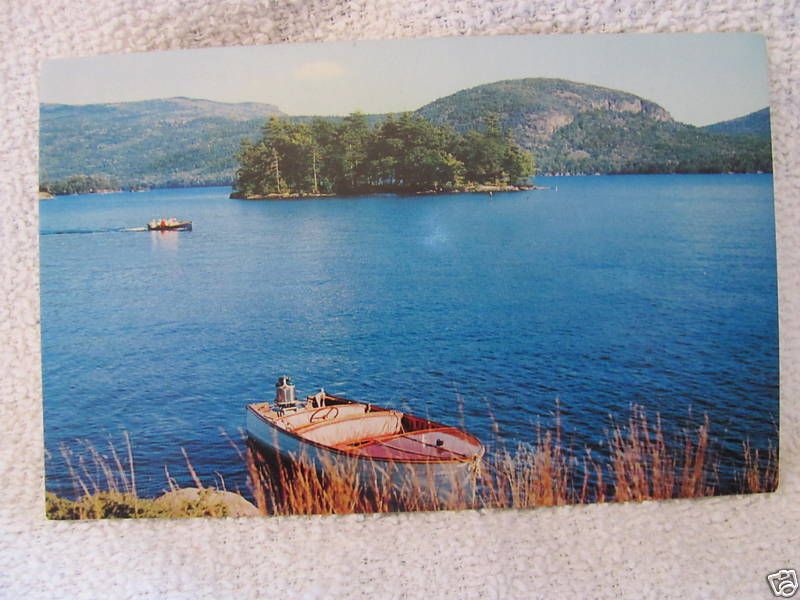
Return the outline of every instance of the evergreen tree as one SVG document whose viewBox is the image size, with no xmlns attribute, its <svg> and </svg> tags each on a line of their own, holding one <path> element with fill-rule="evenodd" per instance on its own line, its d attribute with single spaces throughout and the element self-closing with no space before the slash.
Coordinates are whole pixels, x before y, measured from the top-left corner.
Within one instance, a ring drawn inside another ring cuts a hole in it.
<svg viewBox="0 0 800 600">
<path fill-rule="evenodd" d="M 339 160 L 334 162 L 334 189 L 340 193 L 355 193 L 367 190 L 370 179 L 367 150 L 371 140 L 371 132 L 366 117 L 363 113 L 357 112 L 345 117 L 338 128 L 334 144 Z"/>
<path fill-rule="evenodd" d="M 424 118 L 410 113 L 387 117 L 380 125 L 371 128 L 365 115 L 355 112 L 337 124 L 317 118 L 309 124 L 294 123 L 272 117 L 264 127 L 261 140 L 255 143 L 244 141 L 238 155 L 239 163 L 235 188 L 238 195 L 245 197 L 274 194 L 361 193 L 373 191 L 443 191 L 457 189 L 474 184 L 523 184 L 533 172 L 532 155 L 516 145 L 500 127 L 497 118 L 486 118 L 484 131 L 470 131 L 461 137 L 450 128 L 435 125 Z"/>
</svg>

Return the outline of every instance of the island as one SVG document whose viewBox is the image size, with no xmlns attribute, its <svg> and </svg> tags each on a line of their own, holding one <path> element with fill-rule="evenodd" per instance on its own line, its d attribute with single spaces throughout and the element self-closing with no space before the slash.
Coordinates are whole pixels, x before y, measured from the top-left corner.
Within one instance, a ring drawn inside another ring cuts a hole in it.
<svg viewBox="0 0 800 600">
<path fill-rule="evenodd" d="M 121 188 L 113 178 L 103 175 L 90 175 L 81 174 L 70 176 L 63 180 L 47 182 L 42 182 L 39 187 L 39 195 L 40 199 L 46 199 L 61 195 L 84 194 L 92 193 L 95 194 L 112 193 L 121 191 Z"/>
<path fill-rule="evenodd" d="M 242 199 L 294 198 L 383 193 L 427 194 L 449 192 L 486 192 L 531 189 L 530 178 L 534 172 L 534 156 L 514 142 L 509 131 L 501 126 L 497 116 L 487 115 L 480 127 L 459 135 L 452 127 L 435 124 L 421 116 L 410 113 L 388 116 L 378 124 L 370 125 L 366 115 L 356 112 L 337 122 L 316 118 L 306 124 L 272 116 L 262 130 L 262 137 L 256 141 L 244 140 L 237 156 L 239 164 L 231 197 Z"/>
</svg>

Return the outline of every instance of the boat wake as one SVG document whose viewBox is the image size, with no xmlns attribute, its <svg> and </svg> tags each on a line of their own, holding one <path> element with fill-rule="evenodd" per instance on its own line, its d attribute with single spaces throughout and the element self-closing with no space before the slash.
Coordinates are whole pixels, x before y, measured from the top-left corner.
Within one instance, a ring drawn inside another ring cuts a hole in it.
<svg viewBox="0 0 800 600">
<path fill-rule="evenodd" d="M 90 229 L 74 229 L 52 230 L 44 230 L 40 231 L 40 235 L 44 236 L 53 235 L 83 235 L 109 233 L 124 232 L 143 232 L 147 231 L 147 227 L 127 227 L 123 228 L 112 228 Z"/>
</svg>

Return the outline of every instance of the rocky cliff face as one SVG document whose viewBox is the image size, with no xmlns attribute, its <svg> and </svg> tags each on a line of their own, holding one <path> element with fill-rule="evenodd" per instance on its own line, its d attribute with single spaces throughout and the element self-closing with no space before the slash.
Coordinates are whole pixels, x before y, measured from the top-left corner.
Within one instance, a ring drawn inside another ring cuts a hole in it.
<svg viewBox="0 0 800 600">
<path fill-rule="evenodd" d="M 490 113 L 498 115 L 502 125 L 511 131 L 516 141 L 532 151 L 548 142 L 556 131 L 571 124 L 579 114 L 593 112 L 624 113 L 642 115 L 657 122 L 673 122 L 672 117 L 663 107 L 635 95 L 607 88 L 557 79 L 531 78 L 526 79 L 503 81 L 468 89 L 435 101 L 421 108 L 417 112 L 436 123 L 452 125 L 457 130 L 462 131 L 482 126 L 482 120 Z"/>
<path fill-rule="evenodd" d="M 702 129 L 674 121 L 668 111 L 654 102 L 629 93 L 598 86 L 557 79 L 531 78 L 496 82 L 467 89 L 437 100 L 416 111 L 436 124 L 447 124 L 459 131 L 485 127 L 487 116 L 493 115 L 518 144 L 534 153 L 538 173 L 623 173 L 771 171 L 771 158 L 768 135 L 750 139 L 715 134 L 712 128 Z M 742 129 L 737 121 L 725 129 Z M 752 118 L 745 123 L 765 121 Z"/>
</svg>

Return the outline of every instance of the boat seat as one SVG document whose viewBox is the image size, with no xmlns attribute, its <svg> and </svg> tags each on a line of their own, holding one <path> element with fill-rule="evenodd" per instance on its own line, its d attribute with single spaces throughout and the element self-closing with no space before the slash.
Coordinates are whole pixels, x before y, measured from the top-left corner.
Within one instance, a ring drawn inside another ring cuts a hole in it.
<svg viewBox="0 0 800 600">
<path fill-rule="evenodd" d="M 298 433 L 309 426 L 313 426 L 317 423 L 311 420 L 324 416 L 324 407 L 320 408 L 305 408 L 292 413 L 283 415 L 277 423 L 287 425 L 287 429 L 291 431 L 297 431 Z M 354 404 L 350 405 L 329 405 L 336 408 L 335 414 L 338 419 L 347 418 L 353 416 L 360 416 L 364 414 L 366 409 L 365 405 L 359 404 Z"/>
<path fill-rule="evenodd" d="M 310 425 L 298 434 L 311 441 L 328 446 L 335 446 L 350 445 L 372 438 L 395 434 L 402 431 L 402 414 L 395 411 L 382 411 L 351 416 L 317 424 Z"/>
</svg>

